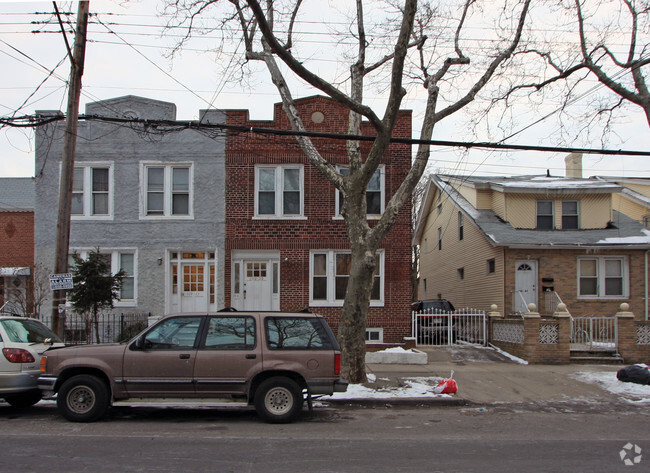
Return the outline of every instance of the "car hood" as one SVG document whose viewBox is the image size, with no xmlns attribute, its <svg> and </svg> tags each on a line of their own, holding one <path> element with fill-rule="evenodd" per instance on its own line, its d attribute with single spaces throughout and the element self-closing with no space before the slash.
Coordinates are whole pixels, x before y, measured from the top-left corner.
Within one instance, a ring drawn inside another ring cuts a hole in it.
<svg viewBox="0 0 650 473">
<path fill-rule="evenodd" d="M 58 347 L 52 347 L 52 349 L 46 353 L 49 356 L 54 356 L 58 355 L 63 356 L 92 356 L 105 353 L 113 353 L 122 351 L 126 348 L 127 344 L 112 343 L 110 344 L 99 344 L 77 345 Z"/>
<path fill-rule="evenodd" d="M 40 343 L 33 343 L 28 346 L 33 350 L 35 351 L 40 355 L 42 355 L 49 350 L 54 349 L 62 348 L 65 347 L 65 343 L 56 343 L 52 344 L 46 343 L 48 344 Z"/>
</svg>

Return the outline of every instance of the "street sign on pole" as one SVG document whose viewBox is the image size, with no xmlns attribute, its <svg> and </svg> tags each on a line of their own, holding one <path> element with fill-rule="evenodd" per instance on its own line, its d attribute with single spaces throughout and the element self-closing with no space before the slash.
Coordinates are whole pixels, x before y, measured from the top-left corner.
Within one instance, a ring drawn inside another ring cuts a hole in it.
<svg viewBox="0 0 650 473">
<path fill-rule="evenodd" d="M 50 288 L 53 290 L 66 290 L 73 289 L 73 278 L 71 273 L 64 273 L 62 274 L 53 274 L 49 275 Z"/>
</svg>

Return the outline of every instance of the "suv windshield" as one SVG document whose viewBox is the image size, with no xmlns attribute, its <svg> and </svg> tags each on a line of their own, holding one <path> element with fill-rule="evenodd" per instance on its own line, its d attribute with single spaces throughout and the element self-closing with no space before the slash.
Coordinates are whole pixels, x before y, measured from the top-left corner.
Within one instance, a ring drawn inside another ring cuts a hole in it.
<svg viewBox="0 0 650 473">
<path fill-rule="evenodd" d="M 37 321 L 29 319 L 6 319 L 0 321 L 10 341 L 16 343 L 42 343 L 47 340 L 52 342 L 61 343 L 59 337 L 41 323 Z"/>
</svg>

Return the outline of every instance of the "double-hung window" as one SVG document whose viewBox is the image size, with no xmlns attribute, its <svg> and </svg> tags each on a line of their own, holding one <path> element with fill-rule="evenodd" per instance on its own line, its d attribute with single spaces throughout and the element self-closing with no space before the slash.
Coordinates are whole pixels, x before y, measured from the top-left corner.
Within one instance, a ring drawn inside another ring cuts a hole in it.
<svg viewBox="0 0 650 473">
<path fill-rule="evenodd" d="M 384 211 L 385 199 L 385 183 L 384 172 L 385 166 L 382 165 L 378 167 L 368 183 L 366 190 L 366 213 L 368 217 L 380 217 Z M 337 215 L 340 217 L 344 199 L 340 192 L 337 190 L 336 196 L 337 204 Z M 345 167 L 343 168 L 339 168 L 339 171 L 342 175 L 347 176 L 349 172 L 349 168 Z"/>
<path fill-rule="evenodd" d="M 551 200 L 541 200 L 537 202 L 537 229 L 542 230 L 554 230 L 554 211 L 553 213 L 554 202 Z"/>
<path fill-rule="evenodd" d="M 351 252 L 330 250 L 315 250 L 311 252 L 310 277 L 310 304 L 317 306 L 339 306 L 343 304 L 348 285 L 351 266 Z M 376 252 L 376 266 L 373 278 L 373 284 L 371 296 L 371 306 L 382 306 L 384 299 L 383 293 L 384 275 L 384 252 L 381 250 Z"/>
<path fill-rule="evenodd" d="M 117 274 L 121 269 L 125 273 L 119 293 L 118 291 L 119 300 L 114 302 L 115 307 L 121 306 L 126 307 L 133 306 L 137 303 L 136 284 L 137 271 L 136 262 L 136 251 L 132 249 L 106 250 L 102 248 L 100 254 L 101 258 L 106 260 L 111 269 L 111 274 Z M 76 254 L 85 261 L 88 257 L 90 251 L 86 250 L 75 250 Z M 71 269 L 74 264 L 74 260 L 70 257 L 69 264 Z"/>
<path fill-rule="evenodd" d="M 628 274 L 627 261 L 625 257 L 587 257 L 578 259 L 578 284 L 579 282 L 578 295 L 581 298 L 623 298 L 628 296 Z"/>
<path fill-rule="evenodd" d="M 71 209 L 71 216 L 74 218 L 111 218 L 113 213 L 113 196 L 112 179 L 113 169 L 112 164 L 106 163 L 93 163 L 80 166 L 75 166 L 73 173 L 73 185 Z"/>
<path fill-rule="evenodd" d="M 144 217 L 191 217 L 193 212 L 193 183 L 192 166 L 188 164 L 163 165 L 159 164 L 146 164 L 143 166 L 144 192 Z"/>
<path fill-rule="evenodd" d="M 579 222 L 578 201 L 562 201 L 562 229 L 569 230 L 577 230 L 579 227 Z"/>
<path fill-rule="evenodd" d="M 283 166 L 257 166 L 255 178 L 255 216 L 261 218 L 295 218 L 303 216 L 304 195 L 303 166 L 285 165 Z"/>
</svg>

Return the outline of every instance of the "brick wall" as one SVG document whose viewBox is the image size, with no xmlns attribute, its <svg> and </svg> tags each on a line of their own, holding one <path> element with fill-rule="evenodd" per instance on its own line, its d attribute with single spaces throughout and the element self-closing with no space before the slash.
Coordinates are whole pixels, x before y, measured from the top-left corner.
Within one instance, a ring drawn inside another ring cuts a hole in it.
<svg viewBox="0 0 650 473">
<path fill-rule="evenodd" d="M 34 262 L 34 212 L 0 212 L 0 267 L 29 267 L 33 274 Z M 4 278 L 0 277 L 0 307 L 4 302 Z M 31 277 L 27 284 L 31 287 Z"/>
<path fill-rule="evenodd" d="M 34 212 L 0 212 L 0 266 L 9 267 L 32 267 L 34 263 Z"/>
<path fill-rule="evenodd" d="M 538 278 L 537 282 L 538 296 L 538 312 L 546 313 L 543 302 L 543 286 L 552 285 L 566 306 L 573 317 L 587 316 L 606 316 L 616 313 L 621 303 L 625 302 L 639 310 L 635 310 L 638 320 L 643 316 L 641 309 L 645 303 L 645 259 L 643 250 L 601 250 L 597 251 L 585 250 L 535 250 L 523 249 L 519 250 L 507 249 L 505 257 L 505 313 L 512 311 L 513 304 L 512 299 L 515 288 L 515 265 L 517 260 L 534 260 L 538 262 Z M 588 257 L 619 256 L 626 256 L 629 269 L 629 298 L 601 299 L 595 298 L 591 299 L 578 298 L 577 260 L 582 256 Z M 553 278 L 553 282 L 542 282 L 543 278 Z"/>
<path fill-rule="evenodd" d="M 307 159 L 293 136 L 277 136 L 247 132 L 228 134 L 226 144 L 226 233 L 225 290 L 226 306 L 231 304 L 231 255 L 233 250 L 272 249 L 280 252 L 281 270 L 280 293 L 280 310 L 299 310 L 309 306 L 309 256 L 312 249 L 349 249 L 344 220 L 336 218 L 336 190 Z M 370 307 L 368 327 L 383 328 L 385 343 L 401 343 L 404 337 L 410 335 L 411 203 L 409 202 L 401 209 L 397 222 L 381 246 L 385 252 L 384 277 L 384 307 Z M 255 164 L 291 164 L 298 163 L 304 166 L 304 220 L 253 220 L 255 196 Z M 326 133 L 347 133 L 348 111 L 329 99 L 322 97 L 311 97 L 298 101 L 298 107 L 306 128 L 310 131 Z M 410 168 L 411 156 L 410 145 L 392 144 L 385 158 L 385 204 L 389 200 Z M 227 124 L 279 129 L 290 129 L 288 121 L 280 105 L 275 105 L 273 121 L 250 121 L 247 111 L 237 110 L 227 111 Z M 328 138 L 313 138 L 313 142 L 323 157 L 335 165 L 347 165 L 345 141 Z M 411 137 L 411 111 L 402 111 L 393 136 Z M 314 307 L 309 308 L 314 312 L 322 313 L 336 332 L 341 311 L 340 307 Z M 364 122 L 362 134 L 375 135 L 371 126 Z M 367 153 L 372 143 L 361 143 L 362 152 Z"/>
</svg>

